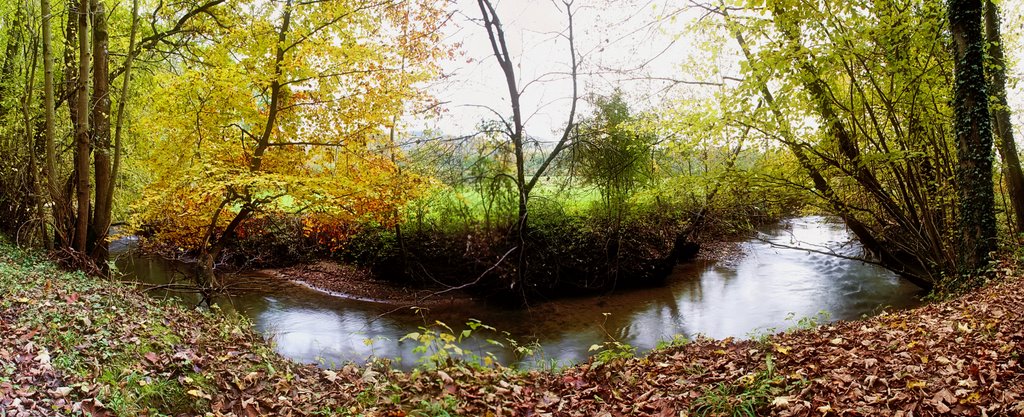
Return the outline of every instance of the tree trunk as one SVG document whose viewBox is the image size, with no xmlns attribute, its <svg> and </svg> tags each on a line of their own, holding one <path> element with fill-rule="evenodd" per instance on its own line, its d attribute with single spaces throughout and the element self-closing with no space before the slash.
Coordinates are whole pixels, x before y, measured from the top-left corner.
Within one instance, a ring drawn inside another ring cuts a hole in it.
<svg viewBox="0 0 1024 417">
<path fill-rule="evenodd" d="M 90 247 L 91 256 L 101 270 L 106 271 L 106 263 L 108 256 L 108 245 L 107 238 L 111 217 L 112 190 L 110 186 L 111 178 L 111 150 L 109 117 L 110 113 L 108 36 L 104 3 L 96 2 L 93 17 L 93 86 L 91 124 L 94 159 L 94 176 L 95 197 L 92 221 L 90 225 Z"/>
<path fill-rule="evenodd" d="M 279 32 L 274 64 L 274 78 L 271 82 L 270 89 L 270 103 L 267 112 L 267 119 L 262 133 L 254 149 L 252 158 L 250 162 L 250 172 L 258 172 L 261 168 L 262 158 L 270 143 L 271 138 L 276 127 L 276 120 L 280 110 L 281 95 L 283 88 L 281 77 L 283 73 L 282 66 L 284 62 L 285 44 L 291 21 L 292 5 L 291 0 L 286 1 L 282 17 L 282 25 Z"/>
<path fill-rule="evenodd" d="M 78 17 L 78 46 L 79 52 L 77 94 L 77 107 L 76 112 L 78 120 L 75 135 L 76 148 L 75 157 L 77 200 L 78 205 L 73 248 L 78 252 L 86 253 L 90 206 L 90 182 L 89 175 L 90 171 L 89 156 L 90 151 L 89 122 L 89 105 L 88 84 L 90 69 L 89 33 L 88 33 L 90 10 L 89 0 L 81 0 L 79 4 Z"/>
<path fill-rule="evenodd" d="M 117 116 L 114 137 L 114 154 L 110 176 L 110 181 L 107 205 L 112 211 L 113 205 L 113 197 L 117 184 L 117 179 L 119 174 L 122 154 L 122 132 L 124 124 L 124 111 L 128 96 L 130 84 L 132 67 L 135 55 L 134 54 L 137 30 L 139 22 L 138 13 L 139 0 L 133 0 L 132 5 L 132 24 L 130 32 L 128 53 L 125 59 L 122 86 L 117 108 Z"/>
<path fill-rule="evenodd" d="M 0 118 L 6 116 L 12 109 L 5 107 L 4 104 L 11 95 L 19 94 L 12 88 L 15 84 L 12 79 L 14 74 L 16 58 L 21 47 L 22 34 L 22 30 L 24 26 L 24 11 L 22 7 L 18 7 L 14 17 L 7 29 L 7 42 L 2 63 L 0 63 Z M 10 145 L 11 143 L 7 142 L 8 138 L 14 139 L 13 135 L 12 137 L 4 137 L 0 145 Z M 4 149 L 11 149 L 11 146 L 4 146 Z"/>
<path fill-rule="evenodd" d="M 55 128 L 53 72 L 53 58 L 51 44 L 52 39 L 51 28 L 51 20 L 52 16 L 49 0 L 40 0 L 42 21 L 42 49 L 44 65 L 44 109 L 45 127 L 44 136 L 46 156 L 45 163 L 45 176 L 47 180 L 48 199 L 52 204 L 59 188 L 56 177 L 56 156 L 54 132 Z M 47 250 L 53 250 L 55 241 L 44 237 Z"/>
<path fill-rule="evenodd" d="M 29 164 L 28 168 L 32 185 L 32 198 L 34 202 L 39 230 L 39 236 L 44 243 L 48 240 L 44 212 L 44 205 L 43 188 L 40 174 L 37 151 L 38 149 L 31 108 L 33 104 L 34 83 L 36 71 L 37 49 L 37 39 L 31 34 L 32 38 L 29 43 L 31 51 L 30 57 L 27 62 L 28 68 L 28 74 L 22 99 L 22 117 L 24 126 L 25 144 L 29 157 Z"/>
<path fill-rule="evenodd" d="M 1007 102 L 1006 93 L 1006 75 L 1005 62 L 1000 31 L 1000 21 L 998 8 L 992 0 L 987 0 L 985 14 L 985 26 L 990 64 L 991 95 L 995 99 L 991 110 L 995 133 L 996 146 L 1002 159 L 1002 168 L 1006 183 L 1006 187 L 1014 214 L 1014 225 L 1016 234 L 1024 233 L 1024 174 L 1014 137 L 1010 117 L 1010 109 Z"/>
<path fill-rule="evenodd" d="M 207 288 L 214 288 L 218 286 L 214 269 L 215 263 L 221 253 L 235 238 L 235 230 L 241 223 L 252 215 L 255 210 L 252 206 L 253 197 L 249 194 L 244 197 L 248 199 L 226 228 L 218 237 L 214 238 L 219 213 L 230 203 L 240 197 L 234 190 L 229 189 L 226 196 L 210 224 L 203 244 L 200 250 L 198 269 L 199 283 Z M 270 145 L 270 140 L 276 127 L 276 121 L 280 108 L 281 97 L 284 87 L 281 80 L 285 55 L 285 43 L 291 22 L 292 4 L 291 0 L 287 0 L 283 10 L 282 19 L 282 25 L 279 32 L 274 64 L 274 78 L 271 82 L 270 89 L 270 102 L 265 125 L 254 149 L 249 168 L 251 172 L 257 172 L 261 170 L 263 156 Z"/>
<path fill-rule="evenodd" d="M 562 135 L 552 151 L 547 155 L 539 168 L 528 179 L 525 170 L 525 128 L 521 105 L 521 92 L 516 80 L 515 65 L 512 61 L 501 22 L 494 6 L 490 0 L 477 0 L 494 55 L 504 76 L 509 94 L 513 116 L 511 124 L 506 121 L 506 133 L 513 145 L 516 167 L 516 179 L 518 195 L 518 218 L 514 232 L 518 240 L 518 253 L 517 284 L 525 288 L 526 252 L 526 240 L 524 235 L 529 221 L 528 203 L 531 192 L 543 174 L 558 155 L 569 146 L 569 141 L 574 124 L 578 98 L 578 86 L 577 82 L 578 64 L 575 46 L 572 1 L 562 1 L 569 21 L 565 37 L 568 42 L 570 56 L 573 93 L 567 123 Z"/>
<path fill-rule="evenodd" d="M 511 57 L 507 47 L 502 24 L 493 6 L 489 0 L 477 0 L 493 51 L 504 76 L 509 94 L 512 112 L 512 124 L 506 123 L 506 132 L 513 146 L 516 169 L 516 181 L 518 197 L 518 215 L 514 232 L 518 240 L 518 263 L 516 280 L 513 284 L 523 287 L 525 263 L 525 239 L 524 235 L 528 220 L 528 208 L 529 190 L 527 186 L 525 172 L 525 161 L 523 145 L 524 137 L 524 123 L 522 115 L 520 100 L 521 93 L 518 88 Z"/>
<path fill-rule="evenodd" d="M 991 253 L 997 249 L 992 172 L 992 149 L 993 143 L 984 66 L 985 50 L 985 40 L 982 34 L 982 0 L 948 0 L 948 17 L 953 40 L 953 49 L 955 61 L 954 105 L 959 165 L 957 174 L 960 200 L 960 231 L 962 240 L 961 273 L 976 274 L 985 270 L 991 258 Z M 973 286 L 978 280 L 965 282 L 966 287 Z"/>
<path fill-rule="evenodd" d="M 212 241 L 209 237 L 202 247 L 197 262 L 197 272 L 199 285 L 205 289 L 210 290 L 219 288 L 219 283 L 216 278 L 215 269 L 215 264 L 228 244 L 232 242 L 236 236 L 235 232 L 240 224 L 252 215 L 253 209 L 248 205 L 244 205 L 216 240 Z M 215 215 L 210 225 L 208 236 L 213 235 L 216 225 L 219 216 Z M 230 200 L 225 200 L 218 210 L 218 212 L 223 209 Z"/>
<path fill-rule="evenodd" d="M 766 83 L 761 83 L 758 87 L 762 98 L 778 124 L 782 142 L 796 158 L 800 166 L 810 177 L 815 191 L 828 205 L 836 216 L 840 217 L 864 248 L 888 267 L 922 288 L 931 288 L 934 283 L 923 266 L 916 262 L 908 262 L 895 254 L 885 245 L 878 238 L 868 225 L 857 216 L 841 198 L 819 169 L 813 163 L 808 154 L 809 144 L 798 141 L 782 111 L 774 100 L 774 96 Z M 746 60 L 753 63 L 754 57 L 749 45 L 740 31 L 736 27 L 727 11 L 722 11 L 723 15 Z"/>
<path fill-rule="evenodd" d="M 77 135 L 79 122 L 78 111 L 78 97 L 79 93 L 78 82 L 78 28 L 79 20 L 72 17 L 78 15 L 78 4 L 70 0 L 67 4 L 67 13 L 69 17 L 66 23 L 64 36 L 63 63 L 61 89 L 59 93 L 55 92 L 55 97 L 66 97 L 66 104 L 72 133 Z M 77 181 L 77 158 L 75 158 L 69 175 L 60 182 L 56 181 L 58 173 L 54 171 L 54 182 L 58 183 L 56 188 L 51 190 L 51 200 L 53 201 L 52 214 L 54 221 L 54 234 L 55 246 L 62 248 L 74 248 L 75 230 L 74 192 Z M 77 155 L 77 146 L 73 141 L 71 147 Z M 55 103 L 54 112 L 58 111 Z"/>
</svg>

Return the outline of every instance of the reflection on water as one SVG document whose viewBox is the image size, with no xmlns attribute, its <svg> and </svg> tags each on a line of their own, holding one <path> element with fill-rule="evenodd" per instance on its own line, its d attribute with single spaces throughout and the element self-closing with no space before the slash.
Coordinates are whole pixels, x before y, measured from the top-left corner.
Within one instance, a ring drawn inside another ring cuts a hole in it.
<svg viewBox="0 0 1024 417">
<path fill-rule="evenodd" d="M 727 264 L 699 262 L 676 267 L 666 287 L 631 291 L 604 296 L 552 301 L 514 312 L 481 304 L 448 308 L 437 308 L 419 315 L 408 308 L 381 303 L 335 297 L 297 285 L 286 285 L 270 293 L 251 293 L 218 300 L 222 308 L 244 314 L 252 320 L 258 330 L 272 339 L 278 352 L 294 360 L 331 366 L 349 361 L 361 362 L 368 357 L 400 358 L 403 366 L 414 366 L 419 355 L 412 352 L 415 342 L 398 340 L 427 322 L 443 321 L 459 332 L 462 324 L 473 318 L 506 332 L 519 342 L 538 342 L 543 348 L 543 359 L 565 362 L 586 360 L 589 346 L 615 338 L 645 351 L 677 334 L 692 337 L 701 334 L 716 338 L 737 337 L 793 326 L 796 318 L 812 317 L 826 311 L 832 319 L 850 320 L 878 312 L 882 308 L 907 308 L 918 304 L 919 289 L 880 267 L 824 254 L 790 248 L 799 247 L 851 256 L 859 255 L 860 247 L 849 243 L 850 236 L 842 225 L 820 217 L 801 217 L 762 231 L 760 237 L 741 243 L 744 256 Z M 117 265 L 132 278 L 151 283 L 163 283 L 175 275 L 163 261 L 123 256 Z M 511 353 L 474 339 L 466 343 L 472 350 L 494 353 L 502 363 L 514 362 Z"/>
</svg>

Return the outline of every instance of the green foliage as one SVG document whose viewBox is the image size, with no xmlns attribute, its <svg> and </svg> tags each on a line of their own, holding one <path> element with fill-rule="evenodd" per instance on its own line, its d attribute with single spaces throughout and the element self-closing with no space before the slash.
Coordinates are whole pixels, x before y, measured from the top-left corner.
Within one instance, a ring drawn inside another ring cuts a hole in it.
<svg viewBox="0 0 1024 417">
<path fill-rule="evenodd" d="M 689 65 L 700 73 L 713 75 L 713 81 L 724 80 L 720 88 L 681 95 L 678 107 L 667 109 L 662 116 L 669 128 L 679 133 L 670 148 L 686 165 L 686 169 L 725 179 L 720 190 L 734 196 L 759 186 L 781 191 L 771 195 L 800 194 L 820 210 L 842 216 L 858 239 L 884 262 L 924 283 L 936 283 L 957 267 L 957 223 L 961 217 L 992 210 L 958 210 L 956 140 L 953 123 L 951 88 L 953 61 L 947 43 L 945 5 L 940 1 L 924 1 L 911 8 L 884 2 L 831 0 L 820 3 L 804 1 L 768 1 L 756 7 L 745 3 L 711 12 L 707 18 L 693 24 L 691 32 L 703 49 Z M 771 169 L 747 170 L 744 155 L 789 154 Z M 706 189 L 693 195 L 694 200 L 715 195 L 718 185 L 679 186 L 682 190 Z M 740 65 L 722 56 L 737 51 Z"/>
<path fill-rule="evenodd" d="M 592 367 L 596 369 L 604 365 L 620 360 L 630 359 L 636 357 L 637 348 L 627 343 L 616 341 L 610 341 L 600 344 L 595 344 L 590 346 L 588 351 L 592 352 L 596 352 L 592 357 Z"/>
<path fill-rule="evenodd" d="M 831 313 L 827 311 L 823 310 L 812 316 L 806 316 L 796 319 L 796 314 L 791 312 L 787 316 L 785 319 L 788 322 L 794 322 L 796 323 L 787 329 L 787 332 L 793 332 L 803 330 L 810 330 L 830 321 L 831 319 Z"/>
<path fill-rule="evenodd" d="M 600 344 L 594 344 L 589 347 L 588 351 L 593 352 L 597 352 L 592 356 L 591 367 L 596 369 L 607 364 L 636 357 L 637 348 L 627 343 L 619 341 L 608 332 L 605 326 L 611 313 L 603 313 L 604 320 L 599 327 L 605 334 L 609 340 Z"/>
<path fill-rule="evenodd" d="M 480 369 L 493 367 L 499 365 L 496 355 L 488 349 L 510 350 L 518 361 L 537 354 L 538 344 L 523 344 L 511 338 L 508 332 L 501 332 L 472 318 L 466 324 L 466 328 L 457 332 L 441 321 L 419 327 L 420 331 L 407 334 L 398 340 L 399 342 L 410 341 L 418 345 L 412 350 L 421 357 L 416 361 L 424 367 L 438 369 L 456 366 L 465 366 Z M 468 347 L 471 340 L 477 343 L 475 348 Z"/>
<path fill-rule="evenodd" d="M 693 400 L 690 411 L 695 415 L 702 416 L 754 417 L 761 414 L 774 398 L 788 391 L 789 387 L 785 386 L 786 380 L 784 376 L 776 375 L 772 357 L 769 353 L 765 360 L 765 367 L 759 371 L 744 376 L 734 383 L 723 383 L 705 389 L 701 396 Z"/>
<path fill-rule="evenodd" d="M 195 398 L 186 393 L 191 389 L 178 380 L 159 376 L 144 375 L 131 370 L 131 366 L 108 366 L 97 381 L 105 387 L 100 393 L 102 397 L 106 399 L 105 404 L 109 407 L 118 415 L 138 415 L 147 413 L 164 411 L 169 413 L 202 409 L 209 406 L 204 398 Z M 186 408 L 182 408 L 187 404 L 194 404 Z M 195 382 L 195 378 L 189 377 L 189 380 Z M 207 385 L 203 383 L 195 386 Z"/>
<path fill-rule="evenodd" d="M 416 363 L 427 369 L 461 368 L 466 367 L 479 371 L 508 365 L 507 370 L 517 370 L 519 363 L 528 363 L 527 368 L 539 368 L 554 371 L 562 365 L 555 359 L 545 360 L 543 350 L 538 342 L 523 343 L 511 337 L 510 333 L 498 330 L 472 318 L 463 330 L 456 332 L 444 322 L 436 321 L 430 325 L 421 326 L 418 332 L 412 332 L 402 337 L 398 342 L 409 341 L 417 344 L 412 351 L 420 355 Z M 511 353 L 513 364 L 502 364 L 497 361 L 496 351 Z"/>
<path fill-rule="evenodd" d="M 507 140 L 496 132 L 496 127 L 484 123 L 481 134 L 462 139 L 450 138 L 428 141 L 411 149 L 406 167 L 409 171 L 438 179 L 441 183 L 419 198 L 410 201 L 403 212 L 405 227 L 416 230 L 440 230 L 446 232 L 465 231 L 473 229 L 493 230 L 506 228 L 516 221 L 518 206 L 518 190 L 515 184 L 515 168 Z M 566 168 L 549 170 L 550 174 L 541 178 L 531 193 L 531 210 L 538 205 L 563 207 L 567 212 L 582 213 L 602 197 L 595 187 L 573 183 Z"/>
<path fill-rule="evenodd" d="M 654 171 L 653 151 L 658 138 L 647 124 L 646 120 L 632 114 L 620 90 L 608 96 L 597 96 L 593 98 L 594 114 L 581 120 L 576 131 L 575 143 L 568 156 L 572 172 L 586 184 L 596 186 L 600 191 L 605 212 L 611 217 L 619 217 L 626 208 L 625 203 L 635 189 L 650 181 Z"/>
<path fill-rule="evenodd" d="M 699 231 L 714 236 L 749 231 L 756 225 L 793 214 L 808 204 L 812 195 L 805 189 L 807 184 L 793 155 L 773 142 L 776 138 L 770 133 L 778 127 L 751 128 L 756 123 L 771 123 L 764 118 L 765 110 L 733 91 L 695 93 L 676 98 L 672 104 L 659 109 L 656 126 L 663 141 L 655 155 L 658 182 L 648 190 L 641 191 L 640 196 L 647 200 L 655 200 L 679 207 L 692 216 L 703 212 Z M 712 56 L 691 65 L 703 68 L 716 62 L 714 56 L 722 54 L 723 33 L 701 26 L 703 32 L 698 37 L 711 37 L 705 52 Z M 714 67 L 706 70 L 726 76 L 725 69 Z"/>
<path fill-rule="evenodd" d="M 788 333 L 804 330 L 810 330 L 830 321 L 832 315 L 828 311 L 822 310 L 817 313 L 813 316 L 804 316 L 797 318 L 796 313 L 791 312 L 783 319 L 787 322 L 792 323 L 783 330 Z M 767 345 L 779 330 L 775 327 L 763 329 L 756 329 L 750 332 L 746 335 L 748 339 L 753 340 L 762 345 Z"/>
<path fill-rule="evenodd" d="M 683 335 L 679 334 L 674 334 L 671 338 L 667 340 L 663 339 L 657 342 L 655 348 L 657 350 L 662 350 L 677 347 L 683 346 L 689 343 L 689 339 Z"/>
<path fill-rule="evenodd" d="M 459 416 L 455 412 L 459 401 L 454 396 L 446 395 L 439 400 L 431 401 L 422 400 L 416 409 L 409 414 L 417 417 L 455 417 Z"/>
<path fill-rule="evenodd" d="M 458 359 L 466 355 L 466 351 L 457 344 L 462 341 L 463 333 L 455 334 L 454 330 L 443 322 L 436 321 L 430 326 L 420 326 L 420 331 L 409 333 L 399 339 L 399 343 L 407 340 L 419 343 L 412 351 L 421 355 L 419 362 L 424 365 L 441 368 L 451 365 Z"/>
</svg>

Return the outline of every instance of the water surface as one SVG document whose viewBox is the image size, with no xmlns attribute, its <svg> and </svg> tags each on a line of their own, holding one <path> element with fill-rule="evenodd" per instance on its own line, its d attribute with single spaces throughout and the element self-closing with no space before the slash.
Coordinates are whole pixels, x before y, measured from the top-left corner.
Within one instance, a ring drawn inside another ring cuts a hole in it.
<svg viewBox="0 0 1024 417">
<path fill-rule="evenodd" d="M 826 315 L 832 320 L 853 320 L 888 309 L 901 309 L 919 305 L 920 289 L 879 266 L 824 254 L 859 255 L 861 250 L 843 225 L 822 217 L 802 217 L 762 230 L 759 236 L 739 243 L 743 256 L 724 262 L 702 261 L 676 266 L 665 287 L 618 292 L 608 295 L 543 302 L 522 310 L 509 310 L 478 303 L 463 303 L 447 308 L 443 306 L 417 312 L 410 308 L 386 303 L 337 297 L 299 285 L 284 285 L 272 290 L 233 295 L 216 301 L 224 309 L 250 317 L 257 330 L 272 339 L 278 352 L 294 360 L 331 366 L 349 361 L 362 362 L 371 356 L 400 359 L 400 366 L 414 366 L 421 355 L 412 352 L 418 343 L 398 339 L 436 321 L 447 323 L 457 333 L 473 318 L 494 327 L 523 344 L 536 341 L 543 349 L 523 363 L 529 365 L 537 361 L 565 363 L 585 361 L 589 346 L 616 339 L 646 351 L 678 334 L 691 338 L 701 334 L 715 338 L 742 337 L 793 327 L 800 318 Z M 174 275 L 175 263 L 140 257 L 120 256 L 118 266 L 129 278 L 150 283 L 165 283 Z M 479 354 L 490 353 L 506 365 L 518 360 L 510 351 L 483 342 L 484 337 L 505 342 L 506 335 L 489 333 L 464 344 Z M 188 302 L 195 302 L 194 297 L 178 294 Z M 820 253 L 797 249 L 808 248 Z"/>
</svg>

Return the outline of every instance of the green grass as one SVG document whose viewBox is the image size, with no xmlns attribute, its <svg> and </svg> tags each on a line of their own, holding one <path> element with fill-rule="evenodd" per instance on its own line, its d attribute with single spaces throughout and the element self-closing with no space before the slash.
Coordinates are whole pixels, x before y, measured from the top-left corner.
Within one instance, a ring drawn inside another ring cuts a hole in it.
<svg viewBox="0 0 1024 417">
<path fill-rule="evenodd" d="M 486 200 L 477 187 L 461 186 L 452 188 L 442 188 L 419 200 L 412 202 L 407 209 L 408 221 L 414 222 L 419 221 L 437 223 L 458 220 L 469 222 L 483 222 L 487 214 Z M 556 205 L 567 214 L 584 214 L 601 201 L 600 191 L 593 187 L 569 187 L 563 190 L 556 180 L 540 181 L 531 194 L 531 203 L 543 205 Z M 493 216 L 514 216 L 517 209 L 515 191 L 513 187 L 503 200 L 498 198 L 491 209 Z"/>
<path fill-rule="evenodd" d="M 794 387 L 787 383 L 786 378 L 776 373 L 773 359 L 771 355 L 767 355 L 765 359 L 765 367 L 756 372 L 745 375 L 734 382 L 717 384 L 713 387 L 705 388 L 703 393 L 692 402 L 690 411 L 697 416 L 755 417 L 765 410 L 777 396 L 793 391 Z"/>
<path fill-rule="evenodd" d="M 424 417 L 457 417 L 458 415 L 454 411 L 458 404 L 458 402 L 456 398 L 450 395 L 447 395 L 439 400 L 430 401 L 422 400 L 417 408 L 411 412 L 411 416 Z"/>
</svg>

